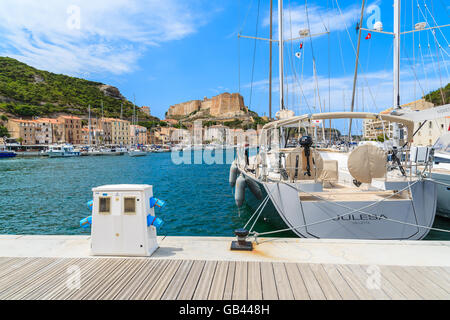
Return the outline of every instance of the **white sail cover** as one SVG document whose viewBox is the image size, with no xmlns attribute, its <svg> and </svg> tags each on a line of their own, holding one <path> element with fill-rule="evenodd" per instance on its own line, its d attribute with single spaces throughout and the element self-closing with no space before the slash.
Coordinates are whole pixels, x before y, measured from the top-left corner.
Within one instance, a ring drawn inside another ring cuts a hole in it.
<svg viewBox="0 0 450 320">
<path fill-rule="evenodd" d="M 450 117 L 450 104 L 446 104 L 446 105 L 436 107 L 423 110 L 419 111 L 412 111 L 401 114 L 402 117 L 407 118 L 415 122 L 419 122 L 427 120 L 433 120 L 442 118 L 446 117 Z M 402 113 L 400 112 L 402 111 L 397 111 L 398 112 Z"/>
</svg>

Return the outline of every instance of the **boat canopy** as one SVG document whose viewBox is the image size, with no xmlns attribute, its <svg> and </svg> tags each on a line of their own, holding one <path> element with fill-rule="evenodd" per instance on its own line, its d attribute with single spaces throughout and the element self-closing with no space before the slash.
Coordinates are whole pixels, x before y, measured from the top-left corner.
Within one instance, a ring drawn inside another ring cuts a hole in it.
<svg viewBox="0 0 450 320">
<path fill-rule="evenodd" d="M 444 153 L 446 153 L 450 155 L 450 132 L 443 134 L 436 142 L 433 148 L 437 151 Z"/>
<path fill-rule="evenodd" d="M 315 120 L 338 119 L 356 119 L 379 120 L 383 120 L 391 122 L 395 122 L 399 123 L 403 125 L 407 128 L 408 133 L 408 137 L 412 136 L 414 128 L 414 121 L 406 117 L 388 114 L 381 114 L 365 112 L 330 112 L 328 113 L 308 114 L 297 116 L 268 123 L 263 128 L 263 130 L 268 130 L 277 128 L 282 127 L 296 127 L 299 123 L 307 121 Z"/>
</svg>

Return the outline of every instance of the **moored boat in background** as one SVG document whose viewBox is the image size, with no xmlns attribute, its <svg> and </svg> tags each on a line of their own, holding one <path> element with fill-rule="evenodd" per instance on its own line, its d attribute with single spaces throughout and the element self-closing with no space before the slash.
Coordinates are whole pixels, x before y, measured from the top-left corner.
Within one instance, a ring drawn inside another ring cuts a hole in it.
<svg viewBox="0 0 450 320">
<path fill-rule="evenodd" d="M 17 156 L 17 154 L 13 151 L 5 150 L 7 149 L 3 146 L 0 146 L 0 159 L 3 158 L 13 158 Z"/>
<path fill-rule="evenodd" d="M 81 152 L 79 150 L 75 150 L 73 146 L 69 144 L 65 144 L 63 145 L 51 145 L 48 150 L 47 153 L 50 158 L 61 157 L 74 157 L 81 156 Z"/>
</svg>

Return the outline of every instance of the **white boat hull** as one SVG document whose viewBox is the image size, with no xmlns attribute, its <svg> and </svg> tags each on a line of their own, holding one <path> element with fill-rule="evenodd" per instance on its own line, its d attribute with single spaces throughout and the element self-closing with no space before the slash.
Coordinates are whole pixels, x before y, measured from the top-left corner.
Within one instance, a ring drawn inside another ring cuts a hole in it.
<svg viewBox="0 0 450 320">
<path fill-rule="evenodd" d="M 128 154 L 130 157 L 138 157 L 147 156 L 147 152 L 141 151 L 129 151 Z"/>
<path fill-rule="evenodd" d="M 305 238 L 342 239 L 397 240 L 421 240 L 428 234 L 429 229 L 417 227 L 417 225 L 428 227 L 432 227 L 436 212 L 436 185 L 430 181 L 421 181 L 411 187 L 412 195 L 412 200 L 393 200 L 376 203 L 369 201 L 342 201 L 338 202 L 310 201 L 301 201 L 294 184 L 288 183 L 267 183 L 256 180 L 247 174 L 246 176 L 258 183 L 263 193 L 263 199 L 269 194 L 270 200 L 260 219 L 272 225 L 272 230 L 277 230 L 285 228 L 292 228 L 295 235 Z M 261 202 L 247 189 L 245 194 L 247 204 L 255 210 Z M 355 211 L 348 215 L 352 210 L 340 206 L 345 206 L 362 212 Z M 386 218 L 402 222 L 401 223 L 385 220 Z M 370 207 L 363 209 L 362 208 L 371 205 Z"/>
<path fill-rule="evenodd" d="M 48 157 L 52 158 L 65 157 L 77 157 L 81 155 L 81 153 L 79 152 L 48 152 Z"/>
</svg>

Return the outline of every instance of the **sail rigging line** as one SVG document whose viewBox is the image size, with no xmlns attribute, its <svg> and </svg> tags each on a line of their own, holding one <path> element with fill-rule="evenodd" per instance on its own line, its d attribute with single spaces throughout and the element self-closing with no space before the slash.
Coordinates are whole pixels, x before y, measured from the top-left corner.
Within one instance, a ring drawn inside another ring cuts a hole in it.
<svg viewBox="0 0 450 320">
<path fill-rule="evenodd" d="M 320 113 L 322 111 L 319 87 L 318 82 L 316 64 L 316 60 L 314 52 L 313 44 L 312 39 L 310 25 L 308 10 L 307 4 L 307 0 L 305 0 L 305 10 L 307 23 L 309 32 L 308 31 L 309 36 L 311 51 L 313 63 L 313 67 L 315 83 L 316 85 L 317 95 Z"/>
<path fill-rule="evenodd" d="M 306 97 L 303 90 L 303 68 L 304 60 L 304 56 L 303 54 L 301 55 L 302 63 L 301 80 L 298 78 L 295 66 L 295 64 L 292 64 L 291 68 L 293 69 L 294 79 L 297 83 L 300 89 L 301 93 L 301 97 L 302 97 L 303 97 L 306 105 L 310 113 L 312 112 L 310 106 Z M 291 39 L 293 38 L 292 29 L 291 9 L 289 12 L 290 16 L 290 25 Z M 291 44 L 291 48 L 293 45 L 293 40 L 290 40 Z M 301 98 L 299 99 L 301 106 Z"/>
<path fill-rule="evenodd" d="M 434 72 L 437 78 L 439 76 L 440 82 L 440 92 L 443 103 L 444 104 L 445 104 L 445 100 L 442 89 L 443 85 L 442 80 L 442 76 L 441 78 L 440 73 L 439 62 L 438 64 L 439 74 L 438 73 L 436 70 L 436 63 L 433 57 L 434 56 L 432 52 L 431 47 L 429 40 L 429 36 L 428 39 L 428 49 L 430 57 L 432 61 L 432 64 Z M 433 35 L 435 34 L 431 31 L 433 34 Z"/>
<path fill-rule="evenodd" d="M 304 96 L 302 85 L 302 82 L 299 81 L 296 70 L 295 64 L 293 61 L 293 57 L 291 60 L 291 57 L 294 53 L 293 44 L 293 40 L 290 40 L 291 45 L 291 56 L 289 54 L 289 59 L 293 73 L 294 77 L 294 84 L 298 85 L 302 95 Z M 290 31 L 291 39 L 293 39 L 292 22 L 292 9 L 291 9 L 289 11 L 289 17 Z M 309 112 L 311 112 L 307 99 L 304 97 L 305 102 L 308 108 Z M 301 95 L 299 95 L 299 111 L 300 113 L 301 101 Z M 294 101 L 296 101 L 295 96 L 296 96 L 295 91 L 295 86 L 294 89 Z M 304 55 L 301 55 L 302 60 L 302 64 L 304 60 Z M 291 7 L 291 3 L 290 0 L 288 1 L 290 9 Z M 302 77 L 303 75 L 303 67 L 302 69 Z"/>
<path fill-rule="evenodd" d="M 417 1 L 417 3 L 418 9 L 425 21 L 427 25 L 431 26 L 429 22 L 428 21 L 428 17 L 427 19 L 428 14 L 424 14 L 424 13 L 420 7 L 418 0 Z M 449 53 L 443 48 L 437 39 L 436 35 L 433 29 L 431 32 L 435 40 L 439 45 L 440 49 L 446 53 L 446 55 L 450 57 Z M 447 43 L 447 46 L 450 46 L 449 42 L 447 40 L 443 34 L 441 29 L 440 26 L 438 26 L 432 14 L 430 12 L 430 15 L 434 21 L 435 23 L 435 28 L 436 28 L 440 31 L 444 38 Z M 427 37 L 429 36 L 427 32 Z M 429 9 L 426 10 L 429 12 Z"/>
<path fill-rule="evenodd" d="M 436 76 L 437 76 L 437 74 L 435 64 L 433 57 L 433 54 L 431 50 L 429 35 L 429 32 L 426 33 L 427 37 L 427 45 L 429 53 L 429 57 L 431 58 L 431 64 L 433 68 L 433 70 Z M 424 18 L 426 23 L 428 24 L 428 21 L 426 17 L 423 13 L 419 5 L 419 9 L 422 14 L 422 15 Z M 426 70 L 424 66 L 424 71 L 426 75 Z M 431 95 L 429 96 L 431 99 Z M 431 92 L 429 93 L 431 94 Z M 434 36 L 434 33 L 433 34 Z M 429 90 L 429 87 L 428 88 Z"/>
<path fill-rule="evenodd" d="M 360 72 L 369 90 L 369 93 L 372 99 L 373 105 L 375 109 L 378 109 L 373 95 L 370 87 L 368 84 L 367 78 L 365 75 L 364 70 L 360 62 L 359 63 L 359 68 L 361 68 L 361 72 Z M 356 57 L 356 49 L 354 45 L 347 25 L 345 21 L 346 20 L 343 21 L 345 28 L 345 29 L 351 44 L 351 46 Z M 336 4 L 340 14 L 342 17 L 344 16 L 338 2 L 338 0 L 335 0 Z"/>
<path fill-rule="evenodd" d="M 447 78 L 450 79 L 450 74 L 448 70 L 447 63 L 443 63 L 444 66 L 447 74 Z M 439 52 L 441 55 L 442 60 L 445 61 L 443 54 L 442 56 L 442 51 L 439 51 Z"/>
<path fill-rule="evenodd" d="M 314 76 L 316 84 L 318 101 L 319 107 L 319 111 L 322 112 L 322 108 L 320 96 L 320 92 L 317 74 L 316 61 L 315 55 L 314 52 L 313 43 L 311 33 L 311 29 L 307 4 L 307 0 L 305 0 L 305 9 L 307 21 L 308 28 L 308 32 L 310 41 L 311 50 L 313 62 L 313 66 Z M 322 126 L 322 139 L 326 138 L 325 137 L 325 133 L 324 126 Z"/>
<path fill-rule="evenodd" d="M 260 13 L 260 1 L 262 0 L 258 0 L 258 6 L 257 13 L 256 26 L 255 35 L 254 46 L 253 59 L 252 64 L 252 68 L 251 83 L 250 92 L 249 109 L 251 109 L 252 105 L 253 86 L 254 78 L 254 73 L 256 57 L 257 45 L 258 29 Z"/>
<path fill-rule="evenodd" d="M 441 29 L 441 28 L 437 23 L 433 15 L 428 8 L 427 3 L 426 5 L 425 0 L 424 1 L 424 6 L 427 10 L 429 12 L 430 16 L 433 20 L 434 23 L 436 27 L 440 32 L 445 41 L 446 41 L 448 47 L 449 45 L 450 47 L 450 43 L 447 40 L 444 34 Z"/>
<path fill-rule="evenodd" d="M 443 49 L 441 45 L 437 39 L 434 29 L 431 32 L 433 36 L 435 41 L 435 45 L 437 56 L 437 58 L 436 56 L 438 68 L 440 81 L 440 91 L 442 99 L 442 104 L 445 104 L 445 96 L 444 92 L 442 88 L 443 86 L 441 70 L 440 64 L 439 53 L 439 49 Z M 449 44 L 442 31 L 435 20 L 433 15 L 426 4 L 425 0 L 424 1 L 424 6 L 427 10 L 433 20 L 435 24 L 435 25 L 441 33 L 444 39 L 447 43 L 448 46 Z M 427 22 L 429 25 L 428 21 Z"/>
<path fill-rule="evenodd" d="M 418 78 L 415 70 L 415 66 L 411 63 L 411 60 L 405 47 L 404 42 L 402 44 L 403 53 L 404 52 L 407 58 L 408 63 L 414 76 L 415 80 L 414 84 L 415 83 L 419 83 L 418 84 L 422 92 L 422 96 L 425 96 L 425 92 L 423 88 L 419 79 Z"/>
<path fill-rule="evenodd" d="M 427 91 L 429 90 L 429 85 L 428 76 L 425 67 L 425 63 L 422 49 L 420 33 L 419 31 L 419 46 L 418 46 L 420 54 L 422 67 L 425 78 Z M 430 100 L 431 96 L 431 92 L 428 93 L 428 97 Z M 427 95 L 422 96 L 425 98 L 426 96 Z"/>
</svg>

